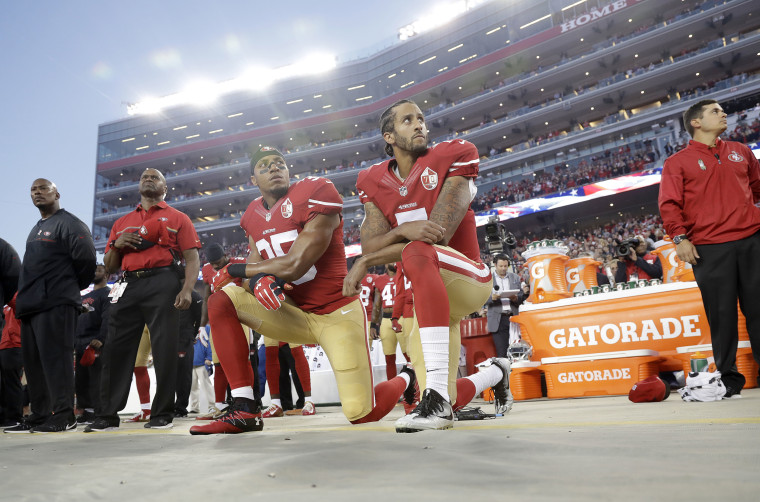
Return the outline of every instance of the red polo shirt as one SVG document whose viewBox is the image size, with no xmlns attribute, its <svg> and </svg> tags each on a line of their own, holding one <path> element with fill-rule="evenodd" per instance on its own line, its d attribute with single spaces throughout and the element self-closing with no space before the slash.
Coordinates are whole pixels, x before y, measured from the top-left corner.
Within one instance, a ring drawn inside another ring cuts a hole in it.
<svg viewBox="0 0 760 502">
<path fill-rule="evenodd" d="M 184 250 L 201 247 L 200 241 L 192 223 L 187 215 L 171 207 L 166 202 L 162 201 L 145 211 L 139 203 L 135 210 L 118 219 L 112 227 L 106 250 L 121 251 L 112 247 L 117 238 L 124 232 L 138 232 L 147 221 L 148 226 L 157 225 L 158 229 L 158 239 L 154 246 L 140 251 L 121 252 L 122 257 L 121 266 L 122 271 L 131 271 L 168 266 L 172 264 L 173 260 L 172 249 L 180 256 Z"/>
<path fill-rule="evenodd" d="M 722 243 L 746 238 L 760 230 L 760 209 L 754 205 L 760 198 L 760 165 L 750 149 L 741 143 L 718 139 L 714 148 L 692 140 L 686 148 L 669 157 L 664 164 L 660 188 L 659 201 L 660 213 L 667 233 L 671 236 L 686 234 L 691 242 L 698 245 Z"/>
</svg>

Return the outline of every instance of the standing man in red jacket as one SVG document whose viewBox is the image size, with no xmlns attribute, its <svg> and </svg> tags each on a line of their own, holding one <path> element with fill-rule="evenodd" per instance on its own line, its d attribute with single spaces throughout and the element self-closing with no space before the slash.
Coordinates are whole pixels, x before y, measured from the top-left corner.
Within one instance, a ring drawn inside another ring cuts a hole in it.
<svg viewBox="0 0 760 502">
<path fill-rule="evenodd" d="M 726 387 L 726 397 L 740 394 L 746 378 L 738 371 L 735 363 L 738 340 L 737 298 L 744 314 L 755 360 L 760 362 L 760 312 L 754 304 L 760 296 L 760 209 L 754 205 L 760 200 L 760 165 L 750 149 L 741 143 L 721 140 L 719 136 L 727 129 L 727 116 L 716 100 L 702 100 L 689 107 L 683 115 L 684 126 L 693 138 L 686 148 L 668 158 L 664 164 L 659 197 L 659 207 L 665 228 L 675 244 L 678 257 L 693 266 L 696 280 L 700 289 L 710 328 L 715 363 Z"/>
</svg>

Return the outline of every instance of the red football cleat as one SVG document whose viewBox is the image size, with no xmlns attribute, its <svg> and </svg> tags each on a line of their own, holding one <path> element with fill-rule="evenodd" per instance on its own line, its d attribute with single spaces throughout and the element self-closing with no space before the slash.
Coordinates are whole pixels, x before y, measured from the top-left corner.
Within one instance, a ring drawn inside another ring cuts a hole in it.
<svg viewBox="0 0 760 502">
<path fill-rule="evenodd" d="M 128 423 L 149 422 L 151 414 L 151 409 L 143 409 L 131 418 L 122 420 L 122 423 Z"/>
<path fill-rule="evenodd" d="M 233 405 L 229 407 L 228 411 L 218 419 L 204 425 L 196 425 L 191 427 L 189 431 L 191 435 L 230 434 L 237 434 L 247 432 L 263 431 L 263 422 L 260 408 L 255 401 L 244 398 L 235 398 Z"/>
<path fill-rule="evenodd" d="M 275 404 L 271 404 L 262 414 L 262 418 L 271 418 L 282 417 L 284 414 L 283 409 L 279 406 Z"/>
</svg>

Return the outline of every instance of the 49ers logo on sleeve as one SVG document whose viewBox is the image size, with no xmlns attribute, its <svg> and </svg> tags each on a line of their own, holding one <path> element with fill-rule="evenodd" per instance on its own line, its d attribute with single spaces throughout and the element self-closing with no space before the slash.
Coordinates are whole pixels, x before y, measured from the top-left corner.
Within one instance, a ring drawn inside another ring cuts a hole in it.
<svg viewBox="0 0 760 502">
<path fill-rule="evenodd" d="M 743 156 L 734 151 L 730 151 L 732 152 L 728 155 L 728 159 L 734 162 L 742 162 L 745 160 Z"/>
<path fill-rule="evenodd" d="M 281 207 L 281 212 L 283 217 L 287 219 L 291 217 L 293 213 L 293 207 L 292 203 L 288 197 L 283 203 Z"/>
<path fill-rule="evenodd" d="M 432 190 L 437 187 L 438 181 L 438 174 L 427 166 L 420 177 L 420 180 L 423 187 L 427 190 Z"/>
</svg>

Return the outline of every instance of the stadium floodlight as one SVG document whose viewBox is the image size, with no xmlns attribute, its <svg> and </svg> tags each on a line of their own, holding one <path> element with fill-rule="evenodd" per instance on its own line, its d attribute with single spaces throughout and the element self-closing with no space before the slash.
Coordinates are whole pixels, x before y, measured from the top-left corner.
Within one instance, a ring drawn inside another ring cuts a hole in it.
<svg viewBox="0 0 760 502">
<path fill-rule="evenodd" d="M 180 93 L 182 101 L 189 104 L 201 106 L 210 104 L 217 100 L 220 87 L 220 85 L 212 82 L 199 80 L 192 82 Z"/>
<path fill-rule="evenodd" d="M 453 19 L 485 2 L 486 0 L 458 0 L 460 1 L 450 2 L 435 7 L 431 13 L 423 18 L 416 21 L 399 29 L 398 36 L 400 40 L 405 40 L 415 35 L 432 30 L 437 27 L 447 23 Z"/>
<path fill-rule="evenodd" d="M 128 106 L 128 115 L 157 113 L 169 107 L 186 104 L 205 105 L 213 103 L 220 95 L 232 92 L 245 90 L 252 91 L 263 91 L 276 81 L 306 75 L 311 75 L 325 72 L 335 68 L 338 64 L 335 55 L 323 54 L 312 54 L 295 63 L 274 69 L 262 68 L 252 68 L 248 70 L 240 77 L 218 83 L 212 83 L 205 81 L 199 81 L 192 84 L 181 92 L 159 98 L 150 98 Z"/>
</svg>

